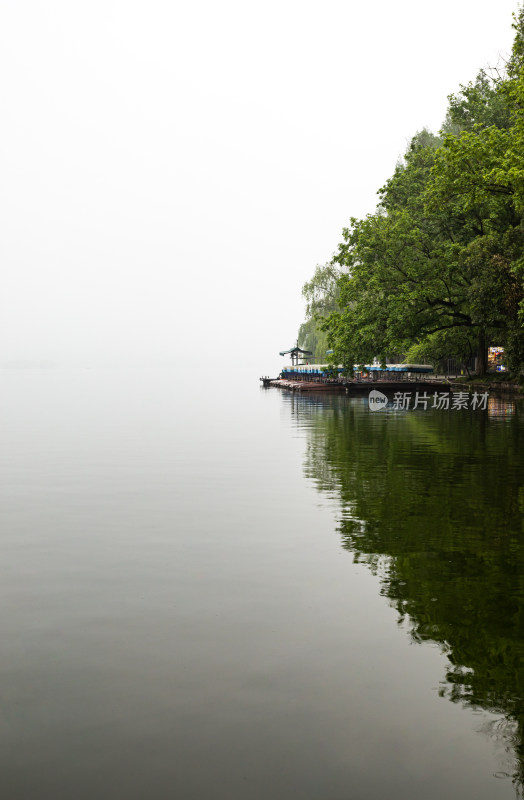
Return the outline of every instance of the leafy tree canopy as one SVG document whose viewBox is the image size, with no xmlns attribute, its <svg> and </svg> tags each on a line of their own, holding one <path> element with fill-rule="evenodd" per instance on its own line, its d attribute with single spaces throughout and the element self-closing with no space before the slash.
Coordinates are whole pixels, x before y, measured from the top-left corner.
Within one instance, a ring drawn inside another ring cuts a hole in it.
<svg viewBox="0 0 524 800">
<path fill-rule="evenodd" d="M 318 319 L 334 352 L 333 360 L 352 370 L 352 364 L 410 353 L 440 354 L 445 343 L 449 354 L 476 355 L 480 375 L 485 371 L 489 343 L 506 345 L 512 370 L 524 371 L 524 215 L 524 13 L 521 9 L 514 17 L 515 38 L 512 53 L 503 73 L 481 71 L 475 80 L 450 97 L 447 115 L 439 137 L 424 129 L 414 136 L 402 161 L 398 163 L 392 176 L 380 190 L 377 211 L 360 220 L 352 218 L 330 263 L 317 269 L 311 281 L 304 285 L 308 316 Z"/>
</svg>

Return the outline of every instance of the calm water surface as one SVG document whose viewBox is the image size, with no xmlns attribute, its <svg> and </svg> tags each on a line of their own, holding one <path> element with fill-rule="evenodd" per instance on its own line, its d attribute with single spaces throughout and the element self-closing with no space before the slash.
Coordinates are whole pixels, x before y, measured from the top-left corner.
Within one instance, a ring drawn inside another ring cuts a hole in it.
<svg viewBox="0 0 524 800">
<path fill-rule="evenodd" d="M 268 800 L 486 799 L 515 798 L 524 772 L 524 557 L 522 523 L 524 506 L 523 419 L 519 405 L 492 402 L 488 412 L 370 412 L 364 399 L 298 396 L 259 388 L 254 375 L 227 386 L 154 370 L 11 370 L 0 373 L 1 571 L 0 794 L 7 800 L 166 798 Z"/>
</svg>

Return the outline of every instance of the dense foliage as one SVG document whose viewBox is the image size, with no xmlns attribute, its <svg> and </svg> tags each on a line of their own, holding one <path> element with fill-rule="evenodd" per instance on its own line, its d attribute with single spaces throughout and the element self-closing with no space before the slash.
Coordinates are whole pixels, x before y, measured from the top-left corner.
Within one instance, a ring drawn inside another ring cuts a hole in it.
<svg viewBox="0 0 524 800">
<path fill-rule="evenodd" d="M 480 73 L 477 79 L 450 97 L 447 115 L 439 137 L 424 129 L 414 136 L 404 158 L 380 192 L 377 211 L 363 219 L 352 218 L 330 264 L 318 270 L 303 290 L 308 301 L 309 332 L 325 331 L 329 348 L 333 348 L 333 361 L 347 368 L 377 358 L 383 361 L 400 356 L 437 363 L 441 358 L 477 356 L 477 372 L 484 374 L 487 364 L 487 347 L 492 344 L 505 346 L 511 372 L 524 373 L 524 10 L 514 16 L 515 37 L 513 52 L 503 72 Z M 323 278 L 330 277 L 327 293 L 323 293 Z"/>
<path fill-rule="evenodd" d="M 302 348 L 313 352 L 313 361 L 317 363 L 324 363 L 326 359 L 326 351 L 329 347 L 327 331 L 323 330 L 322 322 L 330 313 L 338 308 L 340 270 L 336 264 L 317 265 L 313 278 L 303 286 L 302 294 L 306 301 L 306 321 L 300 326 L 298 338 L 299 344 Z"/>
</svg>

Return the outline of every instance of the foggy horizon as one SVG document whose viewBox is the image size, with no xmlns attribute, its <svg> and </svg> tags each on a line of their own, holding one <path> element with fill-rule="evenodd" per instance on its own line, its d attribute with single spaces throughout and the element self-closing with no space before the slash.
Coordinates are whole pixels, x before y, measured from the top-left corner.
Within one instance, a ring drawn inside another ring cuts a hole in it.
<svg viewBox="0 0 524 800">
<path fill-rule="evenodd" d="M 229 362 L 250 360 L 262 374 L 280 366 L 279 351 L 293 345 L 305 311 L 300 289 L 317 265 L 330 259 L 351 216 L 360 217 L 375 210 L 377 191 L 389 177 L 412 136 L 424 126 L 437 132 L 444 118 L 448 95 L 475 77 L 480 68 L 497 63 L 511 48 L 513 0 L 479 12 L 478 4 L 446 2 L 433 14 L 407 1 L 363 7 L 337 2 L 321 6 L 273 3 L 248 8 L 239 3 L 182 5 L 111 2 L 83 7 L 62 2 L 4 3 L 1 57 L 3 69 L 3 279 L 1 297 L 0 364 L 125 363 L 195 364 L 205 351 Z"/>
</svg>

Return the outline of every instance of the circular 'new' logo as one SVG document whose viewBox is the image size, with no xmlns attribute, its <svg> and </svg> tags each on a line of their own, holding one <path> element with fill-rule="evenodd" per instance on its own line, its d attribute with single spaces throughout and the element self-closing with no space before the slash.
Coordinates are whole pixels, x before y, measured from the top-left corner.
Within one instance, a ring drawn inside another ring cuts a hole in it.
<svg viewBox="0 0 524 800">
<path fill-rule="evenodd" d="M 388 402 L 388 398 L 382 393 L 376 390 L 372 390 L 369 394 L 368 401 L 370 411 L 376 411 L 383 410 L 386 406 Z"/>
</svg>

